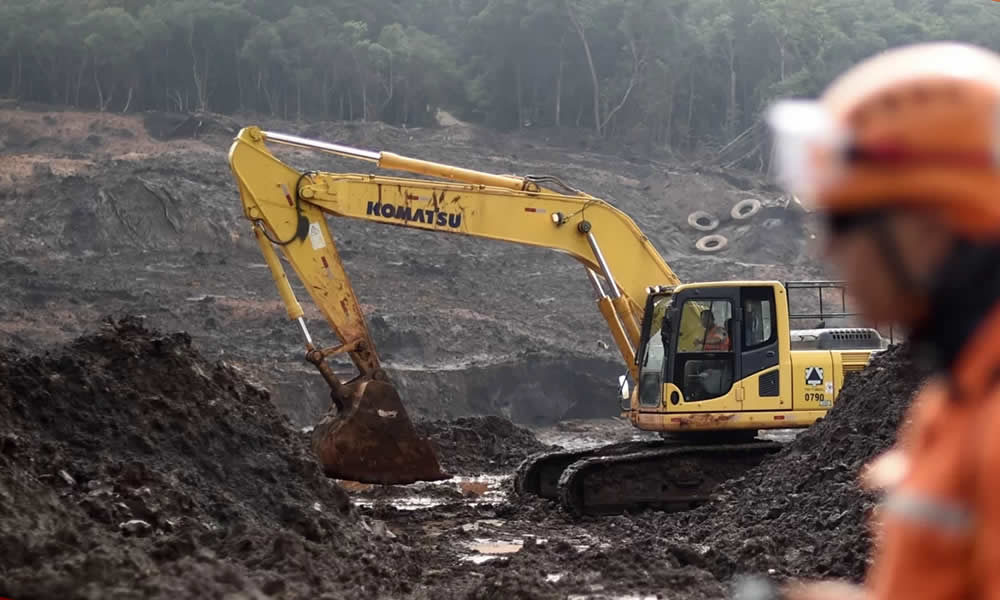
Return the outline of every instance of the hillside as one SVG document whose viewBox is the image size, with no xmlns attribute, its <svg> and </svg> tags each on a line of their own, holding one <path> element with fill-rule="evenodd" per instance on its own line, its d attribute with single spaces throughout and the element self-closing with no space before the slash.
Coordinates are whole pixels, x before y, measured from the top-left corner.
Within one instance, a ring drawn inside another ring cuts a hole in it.
<svg viewBox="0 0 1000 600">
<path fill-rule="evenodd" d="M 248 117 L 192 116 L 151 113 L 130 116 L 7 105 L 0 114 L 0 276 L 8 286 L 0 302 L 0 344 L 36 350 L 91 330 L 103 314 L 142 314 L 151 326 L 189 331 L 206 354 L 232 363 L 271 390 L 274 400 L 298 426 L 309 424 L 327 405 L 325 385 L 305 361 L 299 332 L 288 320 L 244 218 L 225 156 L 235 130 L 249 124 L 374 150 L 384 150 L 498 173 L 551 174 L 613 203 L 631 215 L 683 280 L 816 277 L 822 273 L 810 264 L 806 232 L 799 213 L 785 207 L 781 195 L 755 175 L 636 155 L 597 154 L 551 132 L 520 136 L 484 130 L 449 119 L 450 126 L 402 129 L 378 123 L 339 122 L 293 123 Z M 583 268 L 572 259 L 541 249 L 341 220 L 330 224 L 367 313 L 380 351 L 415 416 L 446 417 L 477 413 L 503 414 L 521 423 L 545 423 L 561 418 L 614 414 L 614 380 L 624 369 L 598 313 Z M 276 154 L 298 168 L 370 172 L 370 164 L 276 147 Z M 729 246 L 712 254 L 696 250 L 695 243 L 704 233 L 688 225 L 688 215 L 702 209 L 718 217 Z M 749 197 L 761 200 L 763 209 L 739 222 L 729 216 L 734 203 Z M 335 341 L 299 287 L 314 335 L 324 344 Z"/>
</svg>

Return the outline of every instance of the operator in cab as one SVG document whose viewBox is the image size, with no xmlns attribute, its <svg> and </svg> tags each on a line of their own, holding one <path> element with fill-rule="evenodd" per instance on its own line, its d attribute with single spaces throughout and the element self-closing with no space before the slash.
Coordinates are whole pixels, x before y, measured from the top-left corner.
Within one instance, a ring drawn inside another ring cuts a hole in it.
<svg viewBox="0 0 1000 600">
<path fill-rule="evenodd" d="M 704 329 L 704 336 L 695 340 L 700 347 L 700 351 L 711 352 L 728 352 L 731 348 L 729 335 L 724 328 L 716 324 L 714 313 L 709 309 L 705 309 L 700 314 L 701 325 Z"/>
<path fill-rule="evenodd" d="M 781 100 L 771 107 L 769 115 L 780 182 L 818 217 L 825 229 L 824 254 L 843 277 L 861 312 L 873 323 L 894 323 L 904 328 L 917 356 L 933 365 L 934 373 L 912 404 L 892 450 L 870 463 L 861 477 L 865 485 L 884 494 L 872 526 L 876 532 L 873 560 L 862 585 L 831 581 L 799 583 L 783 589 L 781 597 L 798 600 L 948 600 L 962 598 L 1000 598 L 1000 388 L 1000 56 L 983 48 L 957 43 L 926 43 L 892 49 L 861 62 L 835 80 L 818 100 Z"/>
</svg>

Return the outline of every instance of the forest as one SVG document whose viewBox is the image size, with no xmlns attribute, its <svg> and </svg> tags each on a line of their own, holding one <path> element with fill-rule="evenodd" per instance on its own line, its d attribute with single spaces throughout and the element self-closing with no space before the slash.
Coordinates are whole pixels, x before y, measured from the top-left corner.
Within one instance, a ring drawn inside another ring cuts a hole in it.
<svg viewBox="0 0 1000 600">
<path fill-rule="evenodd" d="M 756 139 L 762 109 L 777 95 L 813 95 L 848 65 L 887 47 L 921 40 L 952 39 L 1000 48 L 1000 4 L 986 0 L 468 0 L 5 0 L 0 5 L 0 95 L 19 100 L 119 112 L 158 110 L 265 114 L 299 120 L 376 120 L 413 127 L 431 124 L 439 107 L 467 121 L 498 129 L 537 128 L 576 129 L 593 136 L 668 151 L 723 151 L 740 148 L 734 160 L 746 159 L 757 147 L 739 141 Z"/>
</svg>

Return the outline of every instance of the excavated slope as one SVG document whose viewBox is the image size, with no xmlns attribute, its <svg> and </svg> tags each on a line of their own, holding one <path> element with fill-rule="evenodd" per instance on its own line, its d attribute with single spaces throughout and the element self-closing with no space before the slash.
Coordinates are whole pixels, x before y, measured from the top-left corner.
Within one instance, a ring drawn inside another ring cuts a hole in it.
<svg viewBox="0 0 1000 600">
<path fill-rule="evenodd" d="M 0 111 L 0 279 L 7 284 L 0 298 L 0 344 L 32 350 L 81 335 L 106 314 L 142 314 L 162 330 L 188 330 L 204 354 L 244 367 L 267 387 L 275 403 L 300 428 L 314 423 L 330 405 L 326 383 L 304 359 L 303 337 L 297 325 L 289 320 L 244 215 L 226 154 L 240 126 L 259 124 L 268 129 L 500 173 L 549 174 L 611 202 L 632 216 L 682 280 L 822 277 L 808 250 L 809 234 L 801 210 L 786 207 L 779 192 L 759 173 L 714 170 L 672 159 L 600 153 L 577 143 L 560 146 L 525 132 L 504 134 L 469 126 L 401 129 L 377 123 L 298 123 L 214 115 L 123 115 L 24 106 Z M 526 425 L 550 424 L 561 419 L 616 415 L 616 378 L 625 370 L 581 264 L 564 255 L 543 249 L 466 236 L 386 226 L 330 216 L 328 221 L 372 329 L 378 352 L 413 415 L 432 419 L 492 413 Z M 274 145 L 274 152 L 294 168 L 368 173 L 376 170 L 368 163 Z M 694 245 L 706 233 L 687 223 L 694 210 L 709 211 L 730 243 L 717 253 L 702 253 Z M 332 347 L 336 339 L 289 267 L 289 275 L 316 343 Z M 763 202 L 761 209 L 744 220 L 731 217 L 731 208 L 746 200 Z M 357 374 L 346 360 L 340 374 L 348 379 Z"/>
</svg>

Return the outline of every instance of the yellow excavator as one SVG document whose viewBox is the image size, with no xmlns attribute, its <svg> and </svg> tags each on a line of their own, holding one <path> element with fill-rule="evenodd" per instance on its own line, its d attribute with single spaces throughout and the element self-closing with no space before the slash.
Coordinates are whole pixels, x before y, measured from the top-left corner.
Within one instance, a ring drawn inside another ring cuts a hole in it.
<svg viewBox="0 0 1000 600">
<path fill-rule="evenodd" d="M 331 410 L 312 430 L 312 446 L 328 477 L 379 484 L 404 484 L 448 478 L 429 442 L 417 435 L 399 395 L 380 363 L 376 347 L 330 231 L 326 215 L 437 232 L 479 237 L 550 248 L 580 261 L 596 295 L 596 303 L 636 385 L 630 392 L 624 376 L 620 413 L 638 429 L 661 433 L 661 439 L 539 454 L 524 461 L 514 476 L 516 492 L 556 499 L 575 513 L 607 513 L 635 507 L 682 508 L 701 503 L 719 481 L 737 475 L 781 447 L 774 441 L 755 438 L 760 429 L 805 428 L 824 416 L 835 400 L 847 372 L 861 369 L 884 344 L 877 330 L 857 328 L 791 330 L 790 320 L 814 315 L 791 313 L 788 292 L 797 288 L 836 288 L 836 282 L 729 281 L 682 284 L 632 219 L 608 202 L 574 189 L 556 177 L 498 175 L 382 152 L 362 150 L 249 126 L 240 131 L 228 154 L 244 209 L 291 320 L 298 322 L 305 339 L 306 356 L 331 387 Z M 405 178 L 371 174 L 299 171 L 273 156 L 269 142 L 372 162 L 379 168 L 418 174 L 424 178 Z M 315 345 L 275 247 L 280 250 L 338 338 L 338 344 L 326 348 Z M 341 382 L 326 360 L 347 353 L 359 373 Z"/>
</svg>

